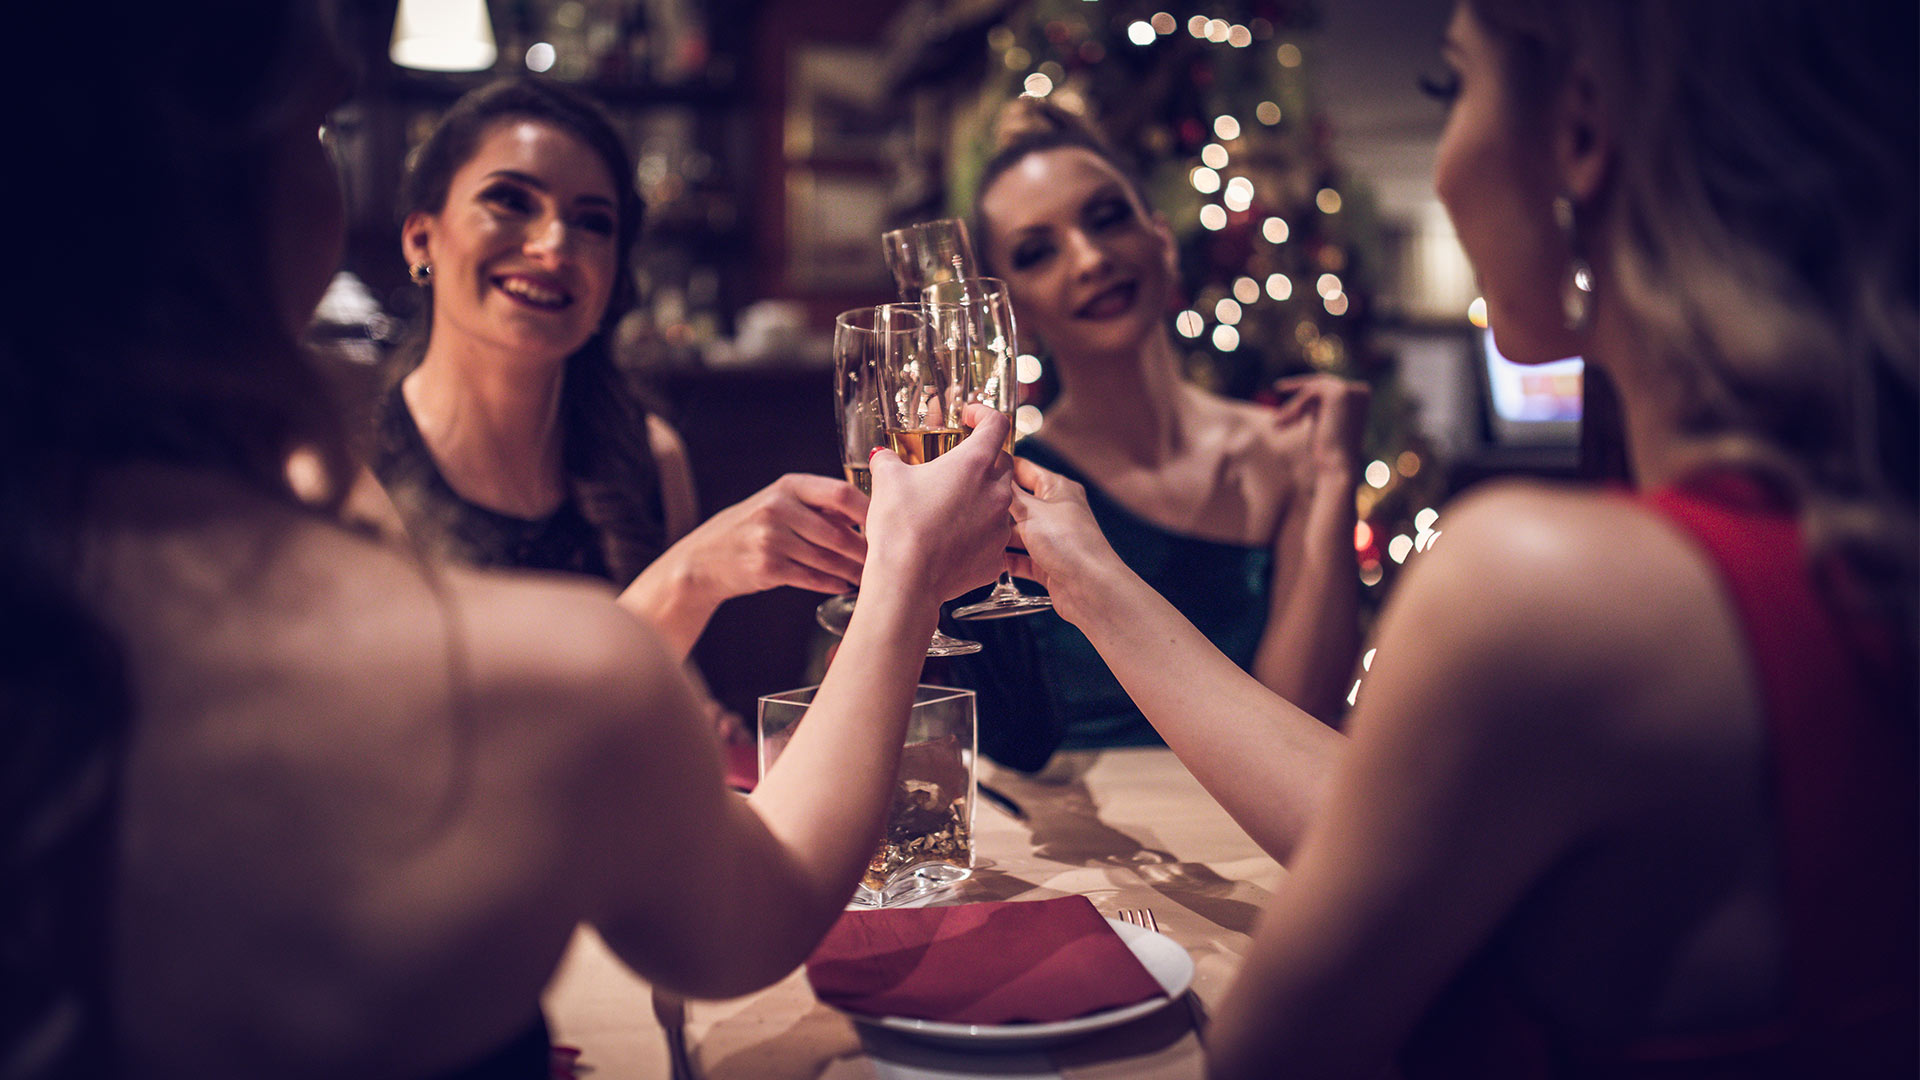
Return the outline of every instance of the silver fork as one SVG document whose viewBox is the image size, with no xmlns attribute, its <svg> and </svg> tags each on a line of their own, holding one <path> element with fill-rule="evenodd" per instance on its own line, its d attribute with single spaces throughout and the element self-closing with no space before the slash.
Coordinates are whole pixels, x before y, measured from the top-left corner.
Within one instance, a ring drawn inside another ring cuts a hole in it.
<svg viewBox="0 0 1920 1080">
<path fill-rule="evenodd" d="M 1124 922 L 1149 931 L 1158 932 L 1157 920 L 1151 909 L 1141 908 L 1139 909 L 1118 909 L 1115 913 L 1115 917 Z M 1197 1038 L 1204 1035 L 1207 1019 L 1204 1009 L 1196 993 L 1190 986 L 1183 996 Z"/>
<path fill-rule="evenodd" d="M 652 991 L 652 1006 L 655 1017 L 665 1034 L 669 1052 L 671 1080 L 696 1080 L 697 1076 L 692 1063 L 686 1039 L 684 1002 L 680 995 L 655 986 Z"/>
</svg>

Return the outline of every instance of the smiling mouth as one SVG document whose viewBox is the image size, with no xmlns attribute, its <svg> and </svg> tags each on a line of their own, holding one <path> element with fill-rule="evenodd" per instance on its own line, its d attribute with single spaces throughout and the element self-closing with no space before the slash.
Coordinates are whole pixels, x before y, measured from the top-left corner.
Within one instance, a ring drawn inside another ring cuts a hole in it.
<svg viewBox="0 0 1920 1080">
<path fill-rule="evenodd" d="M 544 311 L 558 311 L 569 307 L 573 301 L 572 296 L 561 288 L 544 284 L 516 275 L 494 278 L 493 283 L 496 288 L 517 302 Z"/>
<path fill-rule="evenodd" d="M 1104 319 L 1125 313 L 1133 307 L 1138 291 L 1137 282 L 1127 281 L 1110 287 L 1098 293 L 1076 311 L 1076 316 L 1083 319 Z"/>
</svg>

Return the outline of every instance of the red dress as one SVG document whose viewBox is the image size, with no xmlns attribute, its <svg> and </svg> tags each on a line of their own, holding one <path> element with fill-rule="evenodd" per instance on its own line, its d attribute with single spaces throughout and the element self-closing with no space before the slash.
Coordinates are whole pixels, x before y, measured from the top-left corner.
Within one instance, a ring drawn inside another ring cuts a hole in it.
<svg viewBox="0 0 1920 1080">
<path fill-rule="evenodd" d="M 1616 1047 L 1571 1046 L 1522 1010 L 1491 963 L 1478 962 L 1410 1040 L 1400 1062 L 1407 1077 L 1823 1078 L 1920 1076 L 1920 793 L 1913 658 L 1900 655 L 1899 636 L 1867 617 L 1839 615 L 1814 582 L 1793 515 L 1759 483 L 1737 472 L 1714 472 L 1639 497 L 1688 533 L 1714 563 L 1738 613 L 1759 678 L 1770 743 L 1771 783 L 1787 934 L 1788 1000 L 1779 1017 L 1748 1029 L 1649 1039 Z"/>
</svg>

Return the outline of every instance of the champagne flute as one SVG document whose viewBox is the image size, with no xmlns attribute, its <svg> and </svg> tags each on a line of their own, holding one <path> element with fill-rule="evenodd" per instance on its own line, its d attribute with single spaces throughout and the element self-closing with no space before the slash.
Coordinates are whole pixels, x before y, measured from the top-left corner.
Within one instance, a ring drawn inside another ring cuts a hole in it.
<svg viewBox="0 0 1920 1080">
<path fill-rule="evenodd" d="M 974 401 L 1001 412 L 1009 421 L 1006 449 L 1010 455 L 1013 448 L 1014 371 L 1017 351 L 1015 321 L 1006 284 L 998 278 L 970 277 L 935 283 L 922 290 L 932 354 L 947 356 L 962 375 L 960 405 Z M 958 619 L 994 619 L 1033 613 L 1053 607 L 1049 596 L 1021 593 L 1009 571 L 1002 571 L 989 594 L 981 600 L 953 610 Z"/>
<path fill-rule="evenodd" d="M 904 302 L 919 302 L 927 285 L 975 276 L 977 271 L 966 223 L 959 219 L 943 219 L 911 225 L 883 233 L 881 239 L 886 262 Z"/>
<path fill-rule="evenodd" d="M 870 457 L 873 449 L 888 445 L 881 398 L 881 372 L 889 366 L 911 364 L 925 349 L 925 317 L 918 304 L 895 304 L 849 310 L 836 317 L 833 344 L 836 421 L 845 478 L 866 494 L 871 495 Z M 857 597 L 857 590 L 826 599 L 816 609 L 816 618 L 822 627 L 835 634 L 845 634 Z M 927 649 L 927 656 L 965 655 L 982 650 L 979 642 L 953 637 L 937 630 Z"/>
</svg>

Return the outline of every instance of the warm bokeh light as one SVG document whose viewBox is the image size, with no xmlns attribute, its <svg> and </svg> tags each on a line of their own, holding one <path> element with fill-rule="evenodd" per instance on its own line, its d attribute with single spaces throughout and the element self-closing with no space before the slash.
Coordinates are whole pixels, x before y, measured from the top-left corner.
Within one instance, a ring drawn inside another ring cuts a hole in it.
<svg viewBox="0 0 1920 1080">
<path fill-rule="evenodd" d="M 480 71 L 492 67 L 499 53 L 485 0 L 403 0 L 397 6 L 388 52 L 393 64 L 414 69 L 441 72 Z"/>
<path fill-rule="evenodd" d="M 1363 655 L 1361 663 L 1363 671 L 1369 671 L 1376 655 L 1378 649 L 1370 648 Z"/>
<path fill-rule="evenodd" d="M 1204 165 L 1216 170 L 1226 168 L 1229 162 L 1229 155 L 1225 147 L 1217 143 L 1209 143 L 1201 149 L 1200 156 Z"/>
<path fill-rule="evenodd" d="M 1215 119 L 1213 129 L 1216 136 L 1223 141 L 1230 141 L 1239 137 L 1241 130 L 1240 121 L 1229 115 L 1221 115 Z"/>
<path fill-rule="evenodd" d="M 1277 217 L 1269 217 L 1264 222 L 1262 228 L 1262 234 L 1265 239 L 1274 244 L 1280 244 L 1286 242 L 1290 235 L 1290 228 L 1284 219 Z"/>
<path fill-rule="evenodd" d="M 1228 209 L 1235 212 L 1244 212 L 1251 207 L 1254 195 L 1252 183 L 1243 177 L 1235 177 L 1227 183 L 1226 189 L 1221 198 Z"/>
<path fill-rule="evenodd" d="M 1325 273 L 1318 278 L 1316 284 L 1316 292 L 1323 298 L 1329 298 L 1343 292 L 1343 284 L 1337 275 L 1330 273 Z"/>
<path fill-rule="evenodd" d="M 1384 577 L 1383 569 L 1378 562 L 1369 562 L 1360 568 L 1360 579 L 1365 586 L 1371 587 L 1380 584 Z M 1348 704 L 1352 703 L 1351 697 Z"/>
<path fill-rule="evenodd" d="M 1224 228 L 1228 221 L 1228 214 L 1224 207 L 1211 203 L 1200 208 L 1199 219 L 1202 226 L 1211 231 L 1218 231 Z"/>
<path fill-rule="evenodd" d="M 1372 528 L 1368 522 L 1361 520 L 1356 523 L 1354 541 L 1356 551 L 1364 551 L 1372 545 L 1374 537 Z"/>
<path fill-rule="evenodd" d="M 1401 452 L 1396 459 L 1395 464 L 1396 469 L 1402 476 L 1411 477 L 1417 475 L 1421 468 L 1423 463 L 1418 454 L 1411 450 Z"/>
<path fill-rule="evenodd" d="M 1230 28 L 1227 38 L 1227 43 L 1231 46 L 1237 48 L 1245 48 L 1252 44 L 1253 37 L 1251 31 L 1245 26 L 1236 24 Z"/>
<path fill-rule="evenodd" d="M 1152 28 L 1159 34 L 1164 35 L 1173 33 L 1177 28 L 1177 22 L 1173 15 L 1164 11 L 1154 13 L 1150 20 Z"/>
<path fill-rule="evenodd" d="M 1225 20 L 1216 18 L 1208 21 L 1206 29 L 1206 40 L 1215 43 L 1225 43 L 1230 35 L 1230 25 Z"/>
<path fill-rule="evenodd" d="M 1043 364 L 1037 356 L 1023 353 L 1017 356 L 1015 367 L 1017 383 L 1030 384 L 1037 382 L 1044 373 Z"/>
<path fill-rule="evenodd" d="M 1343 292 L 1324 298 L 1323 305 L 1329 314 L 1335 316 L 1344 316 L 1350 308 L 1350 302 L 1346 294 Z"/>
<path fill-rule="evenodd" d="M 1237 325 L 1241 320 L 1243 314 L 1241 305 L 1232 298 L 1222 298 L 1215 306 L 1215 317 L 1218 322 L 1231 326 Z"/>
<path fill-rule="evenodd" d="M 544 73 L 551 69 L 557 57 L 555 46 L 546 42 L 536 42 L 527 49 L 525 56 L 525 64 L 528 69 L 536 73 Z"/>
<path fill-rule="evenodd" d="M 1128 40 L 1137 46 L 1145 46 L 1151 44 L 1156 40 L 1158 35 L 1151 24 L 1145 21 L 1135 21 L 1128 26 L 1127 31 Z"/>
<path fill-rule="evenodd" d="M 1025 93 L 1029 96 L 1040 98 L 1045 97 L 1053 91 L 1053 81 L 1045 74 L 1036 72 L 1028 76 L 1023 83 Z"/>
<path fill-rule="evenodd" d="M 1301 64 L 1303 57 L 1300 49 L 1289 41 L 1280 45 L 1276 51 L 1276 58 L 1283 68 L 1296 68 Z"/>
<path fill-rule="evenodd" d="M 1230 352 L 1236 350 L 1240 343 L 1240 335 L 1235 327 L 1228 325 L 1215 326 L 1212 336 L 1212 341 L 1215 348 L 1223 352 Z"/>
<path fill-rule="evenodd" d="M 1364 478 L 1371 487 L 1378 489 L 1384 489 L 1391 480 L 1391 470 L 1385 461 L 1375 460 L 1368 464 L 1364 472 Z"/>
<path fill-rule="evenodd" d="M 1003 63 L 1009 70 L 1020 70 L 1026 68 L 1030 63 L 1032 58 L 1030 53 L 1022 47 L 1014 46 L 1006 51 L 1003 55 Z"/>
<path fill-rule="evenodd" d="M 1181 311 L 1176 317 L 1175 324 L 1178 333 L 1187 338 L 1198 338 L 1204 331 L 1204 317 L 1197 311 L 1189 309 Z"/>
<path fill-rule="evenodd" d="M 1036 406 L 1029 404 L 1019 406 L 1014 413 L 1014 426 L 1017 434 L 1023 436 L 1032 434 L 1038 431 L 1043 423 L 1043 415 L 1040 409 Z"/>
<path fill-rule="evenodd" d="M 1339 193 L 1331 188 L 1322 188 L 1315 195 L 1316 206 L 1324 213 L 1331 215 L 1339 212 L 1343 206 L 1343 201 Z"/>
<path fill-rule="evenodd" d="M 1243 304 L 1252 304 L 1260 298 L 1261 292 L 1259 283 L 1251 277 L 1244 276 L 1237 279 L 1233 285 L 1233 291 L 1235 298 Z"/>
<path fill-rule="evenodd" d="M 1261 101 L 1256 109 L 1256 118 L 1263 124 L 1270 126 L 1278 125 L 1283 115 L 1280 107 L 1277 103 L 1270 101 Z"/>
<path fill-rule="evenodd" d="M 1403 563 L 1407 557 L 1412 552 L 1414 542 L 1412 538 L 1404 534 L 1397 534 L 1387 544 L 1387 555 L 1397 564 Z"/>
<path fill-rule="evenodd" d="M 1191 182 L 1196 191 L 1202 194 L 1211 194 L 1220 190 L 1222 182 L 1218 172 L 1206 165 L 1194 167 L 1190 175 Z"/>
<path fill-rule="evenodd" d="M 1427 507 L 1417 512 L 1414 518 L 1414 523 L 1417 530 L 1422 531 L 1430 530 L 1439 515 L 1437 510 Z"/>
<path fill-rule="evenodd" d="M 1203 39 L 1207 36 L 1208 18 L 1203 15 L 1194 15 L 1187 21 L 1187 29 L 1191 36 L 1197 39 Z"/>
<path fill-rule="evenodd" d="M 1469 322 L 1477 328 L 1484 329 L 1488 328 L 1487 305 L 1484 297 L 1477 297 L 1468 304 L 1467 315 Z"/>
<path fill-rule="evenodd" d="M 1268 295 L 1274 299 L 1280 301 L 1288 300 L 1292 296 L 1293 290 L 1292 282 L 1286 275 L 1279 273 L 1273 273 L 1267 277 L 1265 287 Z"/>
</svg>

